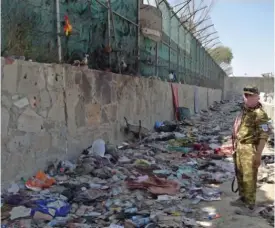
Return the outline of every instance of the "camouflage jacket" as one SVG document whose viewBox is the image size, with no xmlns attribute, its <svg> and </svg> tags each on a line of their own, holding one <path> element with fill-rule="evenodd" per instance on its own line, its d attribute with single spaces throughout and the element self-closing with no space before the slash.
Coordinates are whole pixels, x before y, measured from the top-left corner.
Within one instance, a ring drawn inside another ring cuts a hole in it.
<svg viewBox="0 0 275 228">
<path fill-rule="evenodd" d="M 269 136 L 270 131 L 269 126 L 269 122 L 268 124 L 269 119 L 266 113 L 263 109 L 261 104 L 258 105 L 258 106 L 252 109 L 249 109 L 244 107 L 242 111 L 241 123 L 238 130 L 236 137 L 237 141 L 238 142 L 246 144 L 253 144 L 257 145 L 260 139 L 262 139 L 267 140 Z"/>
</svg>

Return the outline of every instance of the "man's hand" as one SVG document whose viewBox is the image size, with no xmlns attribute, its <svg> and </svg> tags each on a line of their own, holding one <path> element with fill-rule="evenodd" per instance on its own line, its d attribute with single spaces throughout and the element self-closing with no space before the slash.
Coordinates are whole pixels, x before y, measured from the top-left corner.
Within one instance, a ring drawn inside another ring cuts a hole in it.
<svg viewBox="0 0 275 228">
<path fill-rule="evenodd" d="M 255 147 L 256 151 L 253 165 L 255 169 L 259 168 L 259 167 L 261 164 L 261 158 L 262 152 L 265 146 L 266 142 L 266 140 L 264 139 L 260 139 L 260 140 L 256 148 Z"/>
<path fill-rule="evenodd" d="M 261 153 L 256 153 L 254 159 L 253 167 L 256 169 L 258 169 L 261 164 Z"/>
</svg>

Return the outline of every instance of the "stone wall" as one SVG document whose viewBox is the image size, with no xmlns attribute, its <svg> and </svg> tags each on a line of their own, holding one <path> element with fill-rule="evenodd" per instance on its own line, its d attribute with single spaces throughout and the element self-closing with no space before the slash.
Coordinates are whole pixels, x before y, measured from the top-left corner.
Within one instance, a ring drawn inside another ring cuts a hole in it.
<svg viewBox="0 0 275 228">
<path fill-rule="evenodd" d="M 75 158 L 98 137 L 106 141 L 119 142 L 123 139 L 121 128 L 124 124 L 123 118 L 127 117 L 130 123 L 137 123 L 140 119 L 143 125 L 151 129 L 156 120 L 173 120 L 173 109 L 171 85 L 161 81 L 115 74 L 79 68 L 67 65 L 47 64 L 19 61 L 15 61 L 11 64 L 6 64 L 2 58 L 2 105 L 2 145 L 2 157 L 1 161 L 2 167 L 2 187 L 12 180 L 16 180 L 22 177 L 28 177 L 32 175 L 40 168 L 44 169 L 48 162 L 56 159 Z M 213 102 L 221 100 L 221 91 L 197 87 L 199 95 L 198 105 L 199 109 L 204 109 Z M 188 107 L 194 114 L 194 86 L 179 84 L 179 102 L 180 106 Z"/>
<path fill-rule="evenodd" d="M 260 92 L 269 93 L 273 93 L 274 91 L 274 78 L 253 77 L 228 77 L 225 79 L 224 90 L 224 98 L 227 99 L 231 99 L 233 96 L 242 94 L 243 88 L 248 85 L 252 85 L 257 86 Z"/>
</svg>

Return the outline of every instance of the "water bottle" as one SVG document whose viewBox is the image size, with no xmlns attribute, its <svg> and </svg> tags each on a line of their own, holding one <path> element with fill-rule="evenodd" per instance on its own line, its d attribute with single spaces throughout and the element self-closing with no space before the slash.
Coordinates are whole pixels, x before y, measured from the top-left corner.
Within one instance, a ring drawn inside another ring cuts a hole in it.
<svg viewBox="0 0 275 228">
<path fill-rule="evenodd" d="M 134 222 L 138 220 L 144 218 L 140 215 L 135 215 L 137 216 L 133 216 L 132 215 L 131 220 Z"/>
<path fill-rule="evenodd" d="M 129 214 L 134 213 L 135 213 L 139 210 L 136 208 L 127 208 L 129 209 L 125 209 L 124 212 L 127 213 L 131 213 Z"/>
<path fill-rule="evenodd" d="M 133 221 L 136 227 L 139 227 L 147 225 L 150 221 L 150 218 L 148 217 L 144 218 L 141 218 L 134 221 Z"/>
</svg>

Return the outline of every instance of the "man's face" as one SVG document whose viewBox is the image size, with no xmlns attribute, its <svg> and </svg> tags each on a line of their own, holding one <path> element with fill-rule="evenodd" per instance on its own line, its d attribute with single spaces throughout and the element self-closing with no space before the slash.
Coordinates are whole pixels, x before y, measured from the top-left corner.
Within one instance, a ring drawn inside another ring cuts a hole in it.
<svg viewBox="0 0 275 228">
<path fill-rule="evenodd" d="M 259 95 L 255 94 L 248 94 L 246 93 L 244 94 L 245 98 L 250 99 L 248 98 L 253 98 Z"/>
</svg>

